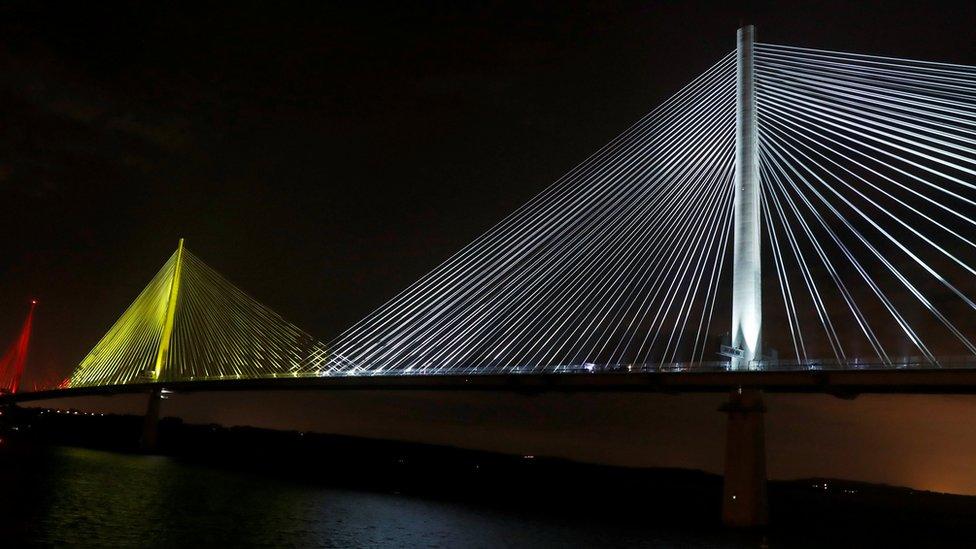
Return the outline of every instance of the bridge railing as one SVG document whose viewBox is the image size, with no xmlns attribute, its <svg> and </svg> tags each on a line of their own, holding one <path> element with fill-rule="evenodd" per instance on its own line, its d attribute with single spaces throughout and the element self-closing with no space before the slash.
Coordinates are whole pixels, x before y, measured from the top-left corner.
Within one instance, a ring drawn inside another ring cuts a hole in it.
<svg viewBox="0 0 976 549">
<path fill-rule="evenodd" d="M 491 366 L 479 365 L 446 369 L 434 367 L 415 367 L 407 369 L 387 368 L 353 368 L 321 374 L 325 376 L 399 376 L 458 375 L 469 376 L 486 375 L 595 374 L 684 373 L 713 373 L 735 371 L 729 360 L 720 361 L 648 363 L 638 364 L 626 363 L 604 364 L 589 363 L 573 364 L 506 366 Z M 935 362 L 920 356 L 904 356 L 884 361 L 879 359 L 853 358 L 844 360 L 830 359 L 790 360 L 762 360 L 750 362 L 746 369 L 757 371 L 828 371 L 976 369 L 976 356 L 958 356 L 936 357 Z"/>
<path fill-rule="evenodd" d="M 728 360 L 723 361 L 650 363 L 637 364 L 627 363 L 601 364 L 594 363 L 508 366 L 481 365 L 449 368 L 425 367 L 399 368 L 361 368 L 348 363 L 344 369 L 324 369 L 320 371 L 298 370 L 288 373 L 275 373 L 264 376 L 247 375 L 189 376 L 179 379 L 166 379 L 159 383 L 206 381 L 226 381 L 256 379 L 320 378 L 337 377 L 460 376 L 581 375 L 597 374 L 626 375 L 673 373 L 719 373 L 736 371 Z M 829 359 L 752 361 L 745 370 L 761 372 L 918 370 L 976 369 L 976 356 L 937 357 L 935 363 L 923 357 L 908 356 L 895 358 L 887 362 L 875 359 L 855 358 L 845 360 Z M 139 378 L 130 383 L 145 384 L 150 380 Z"/>
<path fill-rule="evenodd" d="M 636 364 L 630 363 L 600 364 L 595 363 L 511 366 L 486 366 L 482 365 L 444 369 L 435 367 L 404 369 L 351 368 L 342 372 L 335 372 L 326 375 L 353 375 L 364 376 L 387 375 L 510 375 L 529 374 L 649 373 L 666 373 L 725 372 L 734 370 L 730 360 L 697 362 L 660 362 Z M 911 370 L 950 369 L 976 369 L 976 356 L 955 356 L 937 357 L 935 362 L 920 356 L 905 356 L 885 361 L 874 358 L 827 359 L 793 360 L 759 360 L 749 363 L 746 369 L 759 371 L 876 370 L 906 369 Z"/>
</svg>

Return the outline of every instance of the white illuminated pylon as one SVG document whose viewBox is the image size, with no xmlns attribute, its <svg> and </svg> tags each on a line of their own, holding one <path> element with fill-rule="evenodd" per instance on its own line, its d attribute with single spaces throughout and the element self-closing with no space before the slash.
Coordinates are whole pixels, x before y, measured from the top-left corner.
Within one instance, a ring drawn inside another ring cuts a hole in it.
<svg viewBox="0 0 976 549">
<path fill-rule="evenodd" d="M 754 27 L 750 25 L 738 30 L 737 57 L 736 151 L 733 255 L 732 326 L 731 337 L 733 350 L 732 365 L 734 369 L 747 369 L 761 354 L 762 309 L 761 280 L 760 184 L 755 84 L 753 56 L 754 42 Z"/>
</svg>

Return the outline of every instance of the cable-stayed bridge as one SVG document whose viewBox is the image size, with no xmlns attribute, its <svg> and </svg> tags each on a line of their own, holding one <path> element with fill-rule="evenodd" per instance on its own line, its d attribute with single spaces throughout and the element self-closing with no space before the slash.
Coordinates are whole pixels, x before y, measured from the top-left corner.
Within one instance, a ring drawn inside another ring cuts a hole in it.
<svg viewBox="0 0 976 549">
<path fill-rule="evenodd" d="M 73 373 L 71 387 L 151 381 L 178 381 L 270 377 L 453 375 L 626 371 L 846 369 L 971 367 L 976 359 L 976 259 L 976 138 L 976 68 L 761 44 L 728 55 L 510 216 L 334 340 L 322 344 L 245 295 L 188 252 L 176 252 L 133 305 Z M 718 353 L 722 333 L 729 333 L 722 358 Z"/>
<path fill-rule="evenodd" d="M 762 400 L 757 389 L 799 391 L 974 391 L 976 376 L 976 67 L 755 43 L 751 26 L 740 30 L 738 46 L 678 92 L 490 230 L 332 341 L 320 342 L 232 285 L 182 246 L 72 373 L 65 391 L 34 396 L 154 389 L 156 413 L 160 388 L 229 388 L 346 387 L 611 390 L 733 390 L 730 406 L 727 521 L 739 524 L 762 521 Z"/>
</svg>

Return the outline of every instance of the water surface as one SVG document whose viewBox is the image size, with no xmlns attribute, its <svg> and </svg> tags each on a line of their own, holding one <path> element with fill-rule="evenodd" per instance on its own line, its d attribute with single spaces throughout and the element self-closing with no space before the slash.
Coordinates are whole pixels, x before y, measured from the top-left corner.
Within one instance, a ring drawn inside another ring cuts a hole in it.
<svg viewBox="0 0 976 549">
<path fill-rule="evenodd" d="M 137 455 L 58 447 L 5 456 L 4 491 L 2 527 L 16 542 L 42 545 L 165 546 L 408 547 L 732 547 L 755 546 L 717 532 L 653 529 L 593 518 L 585 507 L 572 512 L 546 510 L 508 512 L 495 505 L 440 500 L 396 494 L 340 489 L 191 463 L 168 457 Z M 316 467 L 314 463 L 294 462 L 296 468 Z M 603 507 L 609 502 L 591 502 Z"/>
</svg>

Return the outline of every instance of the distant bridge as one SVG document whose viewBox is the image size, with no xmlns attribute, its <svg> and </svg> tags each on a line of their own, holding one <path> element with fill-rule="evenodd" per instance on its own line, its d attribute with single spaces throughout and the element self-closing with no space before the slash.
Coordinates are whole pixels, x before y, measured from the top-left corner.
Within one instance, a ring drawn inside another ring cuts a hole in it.
<svg viewBox="0 0 976 549">
<path fill-rule="evenodd" d="M 761 390 L 849 395 L 865 392 L 976 392 L 976 67 L 754 43 L 752 26 L 740 29 L 737 48 L 544 191 L 411 286 L 330 342 L 321 342 L 245 294 L 181 246 L 75 370 L 63 389 L 3 397 L 6 401 L 151 390 L 150 416 L 157 413 L 160 390 L 393 389 L 616 391 L 731 391 L 725 520 L 736 525 L 765 521 Z"/>
</svg>

